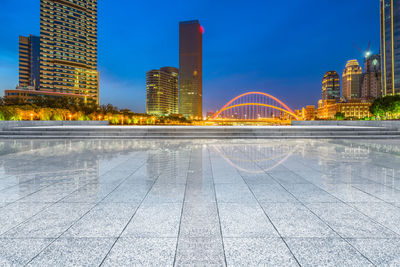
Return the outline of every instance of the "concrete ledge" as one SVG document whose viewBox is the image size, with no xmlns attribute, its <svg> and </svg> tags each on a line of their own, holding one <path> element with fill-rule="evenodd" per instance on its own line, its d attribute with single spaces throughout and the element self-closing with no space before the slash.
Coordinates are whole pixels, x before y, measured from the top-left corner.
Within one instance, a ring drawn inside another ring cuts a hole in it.
<svg viewBox="0 0 400 267">
<path fill-rule="evenodd" d="M 104 126 L 109 125 L 109 121 L 0 121 L 0 129 L 18 127 L 34 127 L 53 126 Z"/>
<path fill-rule="evenodd" d="M 400 130 L 400 120 L 396 120 L 398 121 L 292 121 L 292 125 L 295 126 L 347 126 L 366 127 L 383 127 L 387 128 Z"/>
</svg>

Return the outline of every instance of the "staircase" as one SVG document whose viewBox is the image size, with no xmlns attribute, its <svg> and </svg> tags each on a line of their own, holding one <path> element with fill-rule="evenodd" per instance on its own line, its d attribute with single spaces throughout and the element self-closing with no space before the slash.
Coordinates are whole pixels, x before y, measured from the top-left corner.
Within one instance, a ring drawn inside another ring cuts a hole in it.
<svg viewBox="0 0 400 267">
<path fill-rule="evenodd" d="M 24 127 L 4 128 L 0 133 L 0 139 L 400 139 L 400 132 L 396 129 L 381 127 L 323 126 L 277 126 L 255 127 L 207 127 L 185 126 L 180 127 L 168 126 L 47 126 L 43 127 Z"/>
</svg>

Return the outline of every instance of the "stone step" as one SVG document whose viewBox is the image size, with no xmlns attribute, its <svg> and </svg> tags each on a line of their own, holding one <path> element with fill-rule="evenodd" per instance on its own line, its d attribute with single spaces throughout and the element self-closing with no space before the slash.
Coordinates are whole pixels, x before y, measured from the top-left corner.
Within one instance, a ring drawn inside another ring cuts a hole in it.
<svg viewBox="0 0 400 267">
<path fill-rule="evenodd" d="M 126 132 L 114 132 L 92 131 L 79 132 L 69 131 L 0 131 L 0 137 L 13 135 L 17 136 L 21 135 L 28 136 L 45 136 L 49 135 L 54 136 L 114 136 L 138 137 L 147 136 L 159 137 L 168 136 L 213 136 L 217 137 L 232 136 L 240 137 L 241 136 L 266 136 L 264 135 L 273 136 L 303 136 L 307 135 L 312 136 L 335 136 L 358 135 L 385 135 L 400 136 L 400 131 L 355 131 L 351 132 L 333 131 L 326 131 L 297 131 L 257 132 L 188 132 L 184 131 L 178 132 L 138 132 L 134 131 Z"/>
<path fill-rule="evenodd" d="M 74 132 L 85 132 L 89 131 L 104 132 L 175 132 L 185 132 L 189 133 L 194 132 L 235 132 L 278 132 L 285 131 L 283 132 L 300 131 L 311 131 L 315 132 L 332 131 L 348 132 L 355 131 L 380 131 L 384 132 L 389 130 L 393 131 L 397 131 L 396 129 L 373 127 L 259 127 L 261 128 L 253 127 L 203 127 L 177 127 L 173 128 L 169 127 L 155 127 L 151 128 L 147 127 L 114 127 L 110 126 L 108 127 L 35 127 L 13 128 L 6 128 L 2 131 L 18 131 L 25 132 L 23 131 L 39 132 L 43 131 L 52 132 L 63 132 L 67 131 Z"/>
<path fill-rule="evenodd" d="M 194 135 L 186 136 L 105 136 L 82 136 L 76 135 L 72 136 L 64 135 L 60 135 L 56 136 L 52 135 L 34 135 L 36 136 L 28 135 L 1 135 L 0 139 L 26 139 L 31 140 L 62 139 L 73 139 L 77 140 L 82 139 L 145 139 L 189 139 L 187 140 L 196 139 L 400 139 L 400 135 L 340 135 L 342 136 L 334 135 L 306 135 L 286 136 L 262 135 L 252 136 L 248 135 L 240 136 L 234 136 L 230 135 L 222 136 L 192 136 Z"/>
</svg>

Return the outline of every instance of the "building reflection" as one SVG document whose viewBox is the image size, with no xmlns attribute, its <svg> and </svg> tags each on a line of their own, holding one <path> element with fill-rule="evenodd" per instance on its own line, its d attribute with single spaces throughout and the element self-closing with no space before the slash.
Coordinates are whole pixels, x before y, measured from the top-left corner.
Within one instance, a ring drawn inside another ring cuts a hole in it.
<svg viewBox="0 0 400 267">
<path fill-rule="evenodd" d="M 101 167 L 108 164 L 115 159 L 118 164 L 122 164 L 125 159 L 137 152 L 145 158 L 145 169 L 143 173 L 150 182 L 161 176 L 171 183 L 182 183 L 186 178 L 193 179 L 197 182 L 202 182 L 207 177 L 211 177 L 211 173 L 204 174 L 211 171 L 210 161 L 208 157 L 207 151 L 214 152 L 231 166 L 243 173 L 256 174 L 262 174 L 274 171 L 287 171 L 294 165 L 304 164 L 306 170 L 311 170 L 320 174 L 322 184 L 352 184 L 359 183 L 365 180 L 370 183 L 377 183 L 387 185 L 391 187 L 398 186 L 400 175 L 400 168 L 398 158 L 400 154 L 400 145 L 389 142 L 336 141 L 302 140 L 247 141 L 187 140 L 87 140 L 85 141 L 6 141 L 0 142 L 0 174 L 4 176 L 10 176 L 15 178 L 22 188 L 44 186 L 57 182 L 71 183 L 77 187 L 90 183 L 100 183 L 99 178 L 102 173 Z"/>
</svg>

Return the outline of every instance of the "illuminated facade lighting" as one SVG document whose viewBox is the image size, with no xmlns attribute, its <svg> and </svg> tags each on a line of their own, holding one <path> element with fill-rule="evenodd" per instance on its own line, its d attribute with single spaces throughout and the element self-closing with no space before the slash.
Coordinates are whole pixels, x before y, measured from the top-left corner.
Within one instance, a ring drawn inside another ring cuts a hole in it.
<svg viewBox="0 0 400 267">
<path fill-rule="evenodd" d="M 337 72 L 335 71 L 329 71 L 324 75 L 322 83 L 322 99 L 323 101 L 327 100 L 334 99 L 338 101 L 340 98 L 340 78 Z"/>
<path fill-rule="evenodd" d="M 360 89 L 360 80 L 362 73 L 362 69 L 357 60 L 349 60 L 347 63 L 342 76 L 342 96 L 347 100 L 356 99 L 360 98 L 361 94 Z"/>
<path fill-rule="evenodd" d="M 146 89 L 146 113 L 150 115 L 154 115 L 161 116 L 165 115 L 178 114 L 178 77 L 179 73 L 178 69 L 171 67 L 164 67 L 159 70 L 152 70 L 147 73 L 146 78 L 147 82 Z"/>
<path fill-rule="evenodd" d="M 380 0 L 381 14 L 381 46 L 382 68 L 382 86 L 383 96 L 400 94 L 400 0 Z"/>
<path fill-rule="evenodd" d="M 202 119 L 202 94 L 203 96 L 202 87 L 202 37 L 204 29 L 201 26 L 198 20 L 192 21 L 180 22 L 179 39 L 179 113 L 187 118 Z"/>
<path fill-rule="evenodd" d="M 40 32 L 41 36 L 40 55 L 41 62 L 40 67 L 40 90 L 48 92 L 54 92 L 79 95 L 87 102 L 99 104 L 99 75 L 97 69 L 97 0 L 40 0 Z"/>
</svg>

